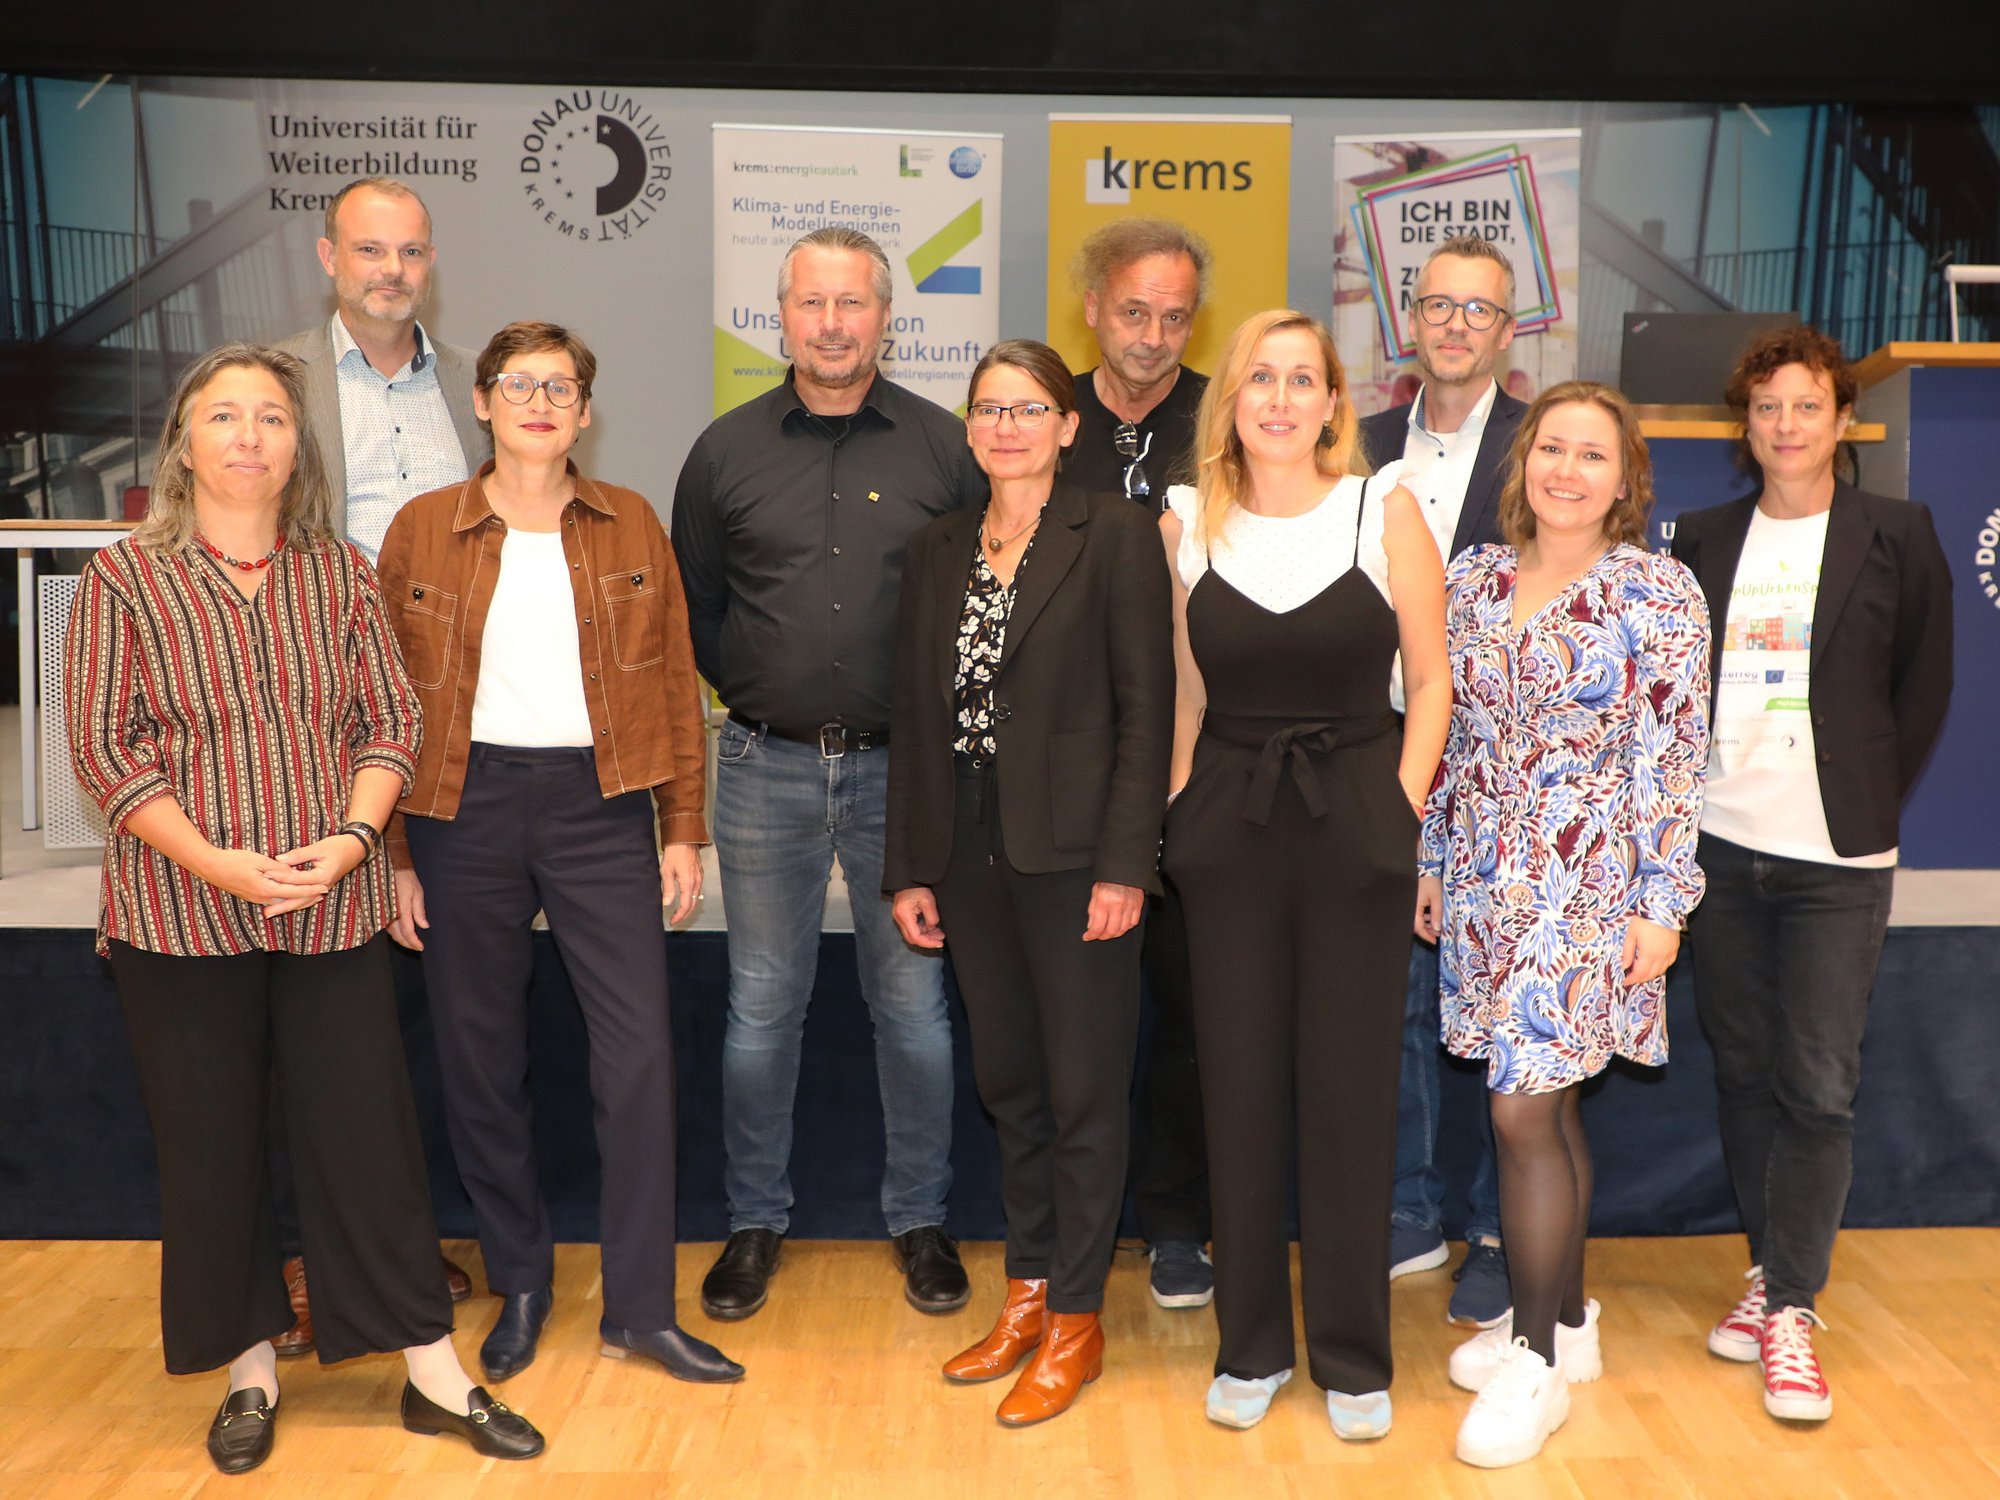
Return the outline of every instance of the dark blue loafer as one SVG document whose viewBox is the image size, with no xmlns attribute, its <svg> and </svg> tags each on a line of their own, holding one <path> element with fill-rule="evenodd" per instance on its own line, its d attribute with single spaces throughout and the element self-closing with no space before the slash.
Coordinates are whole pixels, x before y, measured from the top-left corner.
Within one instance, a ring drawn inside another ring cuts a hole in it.
<svg viewBox="0 0 2000 1500">
<path fill-rule="evenodd" d="M 599 1323 L 603 1354 L 618 1359 L 634 1353 L 658 1362 L 675 1378 L 695 1383 L 726 1383 L 743 1379 L 745 1368 L 723 1355 L 717 1348 L 676 1327 L 663 1330 L 627 1330 L 604 1320 Z"/>
<path fill-rule="evenodd" d="M 503 1295 L 495 1323 L 481 1347 L 479 1360 L 488 1382 L 498 1383 L 518 1374 L 534 1362 L 539 1338 L 552 1306 L 552 1288 L 546 1286 L 533 1293 Z"/>
</svg>

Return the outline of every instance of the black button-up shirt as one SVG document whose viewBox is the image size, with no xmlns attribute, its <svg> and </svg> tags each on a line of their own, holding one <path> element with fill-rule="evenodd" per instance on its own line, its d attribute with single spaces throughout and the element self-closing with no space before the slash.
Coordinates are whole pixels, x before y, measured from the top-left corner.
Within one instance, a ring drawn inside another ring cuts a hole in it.
<svg viewBox="0 0 2000 1500">
<path fill-rule="evenodd" d="M 697 668 L 734 712 L 791 730 L 809 730 L 831 721 L 874 732 L 889 728 L 895 671 L 897 606 L 905 546 L 912 534 L 940 514 L 986 501 L 987 483 L 968 450 L 963 423 L 945 410 L 877 375 L 853 416 L 817 417 L 799 399 L 789 375 L 784 384 L 716 419 L 693 445 L 677 484 L 671 535 L 687 598 Z"/>
</svg>

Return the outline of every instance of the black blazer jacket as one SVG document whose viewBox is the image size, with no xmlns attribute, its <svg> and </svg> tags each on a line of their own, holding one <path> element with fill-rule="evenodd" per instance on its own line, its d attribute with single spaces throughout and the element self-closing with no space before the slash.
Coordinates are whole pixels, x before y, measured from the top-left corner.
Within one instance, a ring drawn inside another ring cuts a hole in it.
<svg viewBox="0 0 2000 1500">
<path fill-rule="evenodd" d="M 1091 869 L 1095 879 L 1159 892 L 1158 853 L 1166 800 L 1174 697 L 1170 577 L 1154 518 L 1121 495 L 1087 494 L 1058 479 L 1022 570 L 993 687 L 997 806 L 1007 859 L 1022 874 Z M 941 517 L 915 534 L 908 546 L 899 607 L 898 666 L 889 769 L 884 891 L 940 882 L 950 859 L 954 826 L 957 637 L 982 511 L 969 508 Z"/>
<path fill-rule="evenodd" d="M 1953 685 L 1953 623 L 1950 570 L 1926 506 L 1835 484 L 1812 626 L 1808 693 L 1817 757 L 1820 795 L 1835 853 L 1847 858 L 1897 847 L 1900 809 L 1940 732 Z M 1733 579 L 1756 505 L 1755 495 L 1676 517 L 1671 554 L 1692 568 L 1707 598 L 1712 626 L 1712 693 L 1719 680 Z"/>
<path fill-rule="evenodd" d="M 1470 545 L 1503 543 L 1498 510 L 1507 461 L 1527 405 L 1498 388 L 1473 464 L 1447 562 Z M 1361 446 L 1370 466 L 1377 469 L 1402 458 L 1406 442 L 1408 422 L 1414 403 L 1406 403 L 1360 420 Z"/>
</svg>

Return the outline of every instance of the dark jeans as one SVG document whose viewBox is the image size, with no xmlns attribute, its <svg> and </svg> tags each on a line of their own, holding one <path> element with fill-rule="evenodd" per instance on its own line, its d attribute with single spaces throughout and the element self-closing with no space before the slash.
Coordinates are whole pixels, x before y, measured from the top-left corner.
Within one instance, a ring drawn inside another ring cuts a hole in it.
<svg viewBox="0 0 2000 1500">
<path fill-rule="evenodd" d="M 1210 1234 L 1207 1151 L 1194 1029 L 1192 988 L 1187 953 L 1186 921 L 1177 890 L 1168 882 L 1163 895 L 1148 899 L 1142 950 L 1143 996 L 1154 1020 L 1139 1083 L 1139 1116 L 1133 1142 L 1132 1188 L 1140 1233 L 1150 1245 L 1172 1240 L 1206 1244 Z"/>
<path fill-rule="evenodd" d="M 1696 854 L 1709 887 L 1688 928 L 1696 975 L 1698 1015 L 1714 1051 L 1723 1150 L 1755 1263 L 1763 1266 L 1768 1306 L 1810 1308 L 1824 1284 L 1852 1176 L 1853 1105 L 1859 1082 L 1861 1042 L 1889 915 L 1894 871 L 1831 865 L 1757 853 L 1704 832 Z"/>
<path fill-rule="evenodd" d="M 1436 945 L 1415 938 L 1411 951 L 1399 1075 L 1395 1194 L 1392 1221 L 1401 1227 L 1442 1233 L 1443 1182 L 1434 1161 L 1440 1114 L 1440 992 L 1439 957 Z M 1483 1109 L 1477 1120 L 1479 1159 L 1470 1187 L 1465 1239 L 1500 1240 L 1501 1233 L 1494 1148 L 1490 1120 Z"/>
</svg>

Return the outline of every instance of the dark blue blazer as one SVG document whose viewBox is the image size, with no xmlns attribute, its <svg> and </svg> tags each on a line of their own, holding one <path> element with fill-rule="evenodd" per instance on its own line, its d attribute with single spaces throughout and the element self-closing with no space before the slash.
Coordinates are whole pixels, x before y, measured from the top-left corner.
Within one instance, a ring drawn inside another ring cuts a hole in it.
<svg viewBox="0 0 2000 1500">
<path fill-rule="evenodd" d="M 1498 388 L 1471 472 L 1449 555 L 1454 556 L 1473 545 L 1502 542 L 1498 510 L 1507 461 L 1527 405 Z M 1371 467 L 1381 467 L 1402 457 L 1413 403 L 1406 403 L 1360 420 L 1361 446 Z"/>
</svg>

